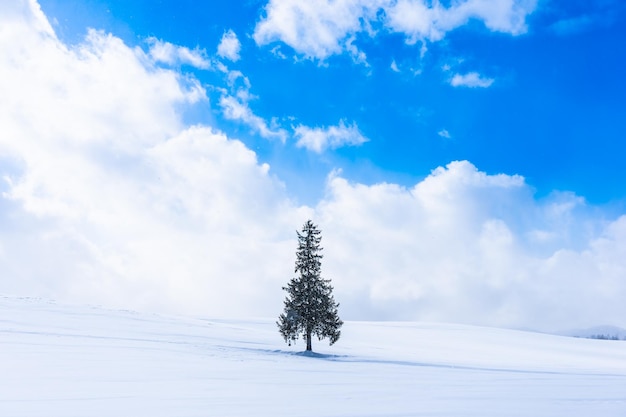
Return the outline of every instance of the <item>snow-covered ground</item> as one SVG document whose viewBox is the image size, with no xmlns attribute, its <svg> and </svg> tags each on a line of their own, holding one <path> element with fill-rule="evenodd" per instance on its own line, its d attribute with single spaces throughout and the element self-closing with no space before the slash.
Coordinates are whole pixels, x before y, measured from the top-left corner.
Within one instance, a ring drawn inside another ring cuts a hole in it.
<svg viewBox="0 0 626 417">
<path fill-rule="evenodd" d="M 282 343 L 273 320 L 210 320 L 61 305 L 45 300 L 0 297 L 0 417 L 28 416 L 170 416 L 501 416 L 626 416 L 626 342 L 582 339 L 500 329 L 425 323 L 345 322 L 341 340 L 331 348 L 325 341 L 314 343 L 315 355 L 302 355 L 303 343 L 290 347 Z"/>
</svg>

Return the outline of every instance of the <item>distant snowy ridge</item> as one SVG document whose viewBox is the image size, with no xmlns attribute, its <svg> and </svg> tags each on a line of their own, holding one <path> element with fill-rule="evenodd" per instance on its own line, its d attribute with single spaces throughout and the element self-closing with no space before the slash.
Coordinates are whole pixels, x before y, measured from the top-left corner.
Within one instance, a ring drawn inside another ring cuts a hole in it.
<svg viewBox="0 0 626 417">
<path fill-rule="evenodd" d="M 571 330 L 563 333 L 564 335 L 576 337 L 587 338 L 601 339 L 622 340 L 622 341 L 626 340 L 626 329 L 615 326 L 604 325 L 606 326 L 597 326 L 584 329 Z"/>
</svg>

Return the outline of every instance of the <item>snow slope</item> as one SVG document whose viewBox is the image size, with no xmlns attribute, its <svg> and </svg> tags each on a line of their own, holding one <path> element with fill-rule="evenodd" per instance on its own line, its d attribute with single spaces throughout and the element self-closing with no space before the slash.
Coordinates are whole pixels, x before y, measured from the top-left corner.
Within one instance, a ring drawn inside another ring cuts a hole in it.
<svg viewBox="0 0 626 417">
<path fill-rule="evenodd" d="M 346 322 L 341 340 L 331 348 L 324 342 L 314 343 L 315 355 L 302 355 L 303 344 L 288 348 L 279 337 L 273 320 L 209 320 L 60 305 L 46 300 L 0 297 L 0 416 L 177 416 L 535 416 L 626 416 L 626 342 L 580 339 L 499 329 L 423 323 Z"/>
</svg>

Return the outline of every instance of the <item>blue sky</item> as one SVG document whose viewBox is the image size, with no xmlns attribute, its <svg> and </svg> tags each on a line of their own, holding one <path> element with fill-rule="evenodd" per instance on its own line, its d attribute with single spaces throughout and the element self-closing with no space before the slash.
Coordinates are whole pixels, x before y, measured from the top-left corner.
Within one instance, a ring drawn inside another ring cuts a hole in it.
<svg viewBox="0 0 626 417">
<path fill-rule="evenodd" d="M 408 31 L 387 28 L 380 17 L 370 23 L 377 34 L 371 36 L 360 28 L 352 33 L 339 33 L 338 38 L 354 36 L 353 45 L 366 55 L 366 62 L 358 63 L 346 49 L 313 57 L 302 45 L 287 45 L 278 38 L 266 44 L 255 43 L 254 34 L 258 23 L 267 18 L 264 1 L 207 2 L 203 4 L 181 1 L 96 1 L 74 2 L 42 0 L 43 11 L 55 21 L 54 28 L 68 43 L 81 40 L 88 26 L 110 32 L 132 45 L 147 48 L 146 39 L 152 37 L 213 55 L 225 31 L 232 30 L 241 44 L 240 60 L 228 63 L 229 70 L 240 70 L 250 82 L 250 109 L 265 121 L 274 118 L 289 136 L 285 144 L 265 140 L 241 122 L 224 120 L 216 103 L 220 95 L 211 89 L 221 85 L 221 73 L 187 67 L 209 90 L 211 107 L 196 110 L 188 117 L 199 122 L 215 122 L 220 129 L 246 142 L 286 182 L 296 197 L 309 204 L 319 197 L 327 173 L 340 167 L 348 178 L 367 183 L 390 181 L 410 186 L 436 168 L 454 160 L 468 160 L 488 173 L 522 174 L 542 197 L 555 190 L 571 191 L 598 205 L 624 199 L 625 170 L 620 167 L 626 130 L 625 83 L 621 80 L 626 70 L 623 42 L 626 7 L 618 1 L 540 1 L 514 2 L 525 7 L 522 29 L 513 29 L 508 21 L 500 30 L 488 28 L 478 15 L 442 34 L 442 39 L 409 39 Z M 350 125 L 355 124 L 368 142 L 356 147 L 342 147 L 314 155 L 294 146 L 293 126 L 329 127 L 343 120 Z M 490 86 L 451 86 L 453 76 L 475 73 L 491 82 Z"/>
<path fill-rule="evenodd" d="M 9 0 L 0 3 L 0 208 L 0 292 L 124 308 L 220 316 L 277 317 L 282 307 L 282 287 L 293 274 L 296 229 L 310 218 L 322 228 L 325 253 L 323 272 L 332 282 L 345 320 L 424 320 L 554 330 L 608 324 L 626 327 L 626 172 L 622 167 L 625 127 L 624 49 L 626 8 L 620 1 L 475 0 L 430 2 L 419 0 L 268 0 L 232 2 L 114 1 Z"/>
</svg>

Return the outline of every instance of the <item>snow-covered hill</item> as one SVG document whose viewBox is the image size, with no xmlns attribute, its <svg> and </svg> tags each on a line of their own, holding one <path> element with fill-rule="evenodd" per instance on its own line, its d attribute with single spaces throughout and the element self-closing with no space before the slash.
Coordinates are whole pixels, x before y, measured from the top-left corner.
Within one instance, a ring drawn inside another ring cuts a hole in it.
<svg viewBox="0 0 626 417">
<path fill-rule="evenodd" d="M 0 416 L 83 416 L 293 416 L 621 416 L 626 416 L 626 342 L 580 339 L 499 329 L 424 323 L 346 322 L 341 340 L 331 348 L 324 342 L 314 343 L 315 355 L 302 355 L 303 344 L 289 347 L 282 342 L 272 320 L 209 320 L 60 305 L 46 300 L 0 297 Z"/>
</svg>

